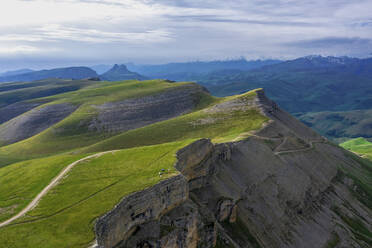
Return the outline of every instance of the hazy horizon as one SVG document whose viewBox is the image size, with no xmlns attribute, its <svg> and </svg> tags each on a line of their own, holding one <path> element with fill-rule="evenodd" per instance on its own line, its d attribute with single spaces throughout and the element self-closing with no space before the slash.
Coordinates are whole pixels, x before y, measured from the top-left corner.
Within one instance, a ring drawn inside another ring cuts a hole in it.
<svg viewBox="0 0 372 248">
<path fill-rule="evenodd" d="M 286 60 L 313 54 L 319 54 L 325 56 L 346 56 L 363 58 L 371 56 L 372 48 L 372 2 L 365 0 L 348 1 L 344 0 L 323 1 L 319 0 L 304 0 L 300 1 L 288 0 L 256 0 L 252 1 L 234 0 L 227 2 L 212 0 L 201 1 L 191 0 L 173 1 L 167 0 L 4 0 L 0 12 L 0 71 L 27 68 L 36 69 L 83 65 L 108 64 L 133 62 L 139 64 L 161 64 L 171 62 L 176 62 L 221 60 L 243 56 L 248 60 L 263 59 L 277 59 Z"/>
</svg>

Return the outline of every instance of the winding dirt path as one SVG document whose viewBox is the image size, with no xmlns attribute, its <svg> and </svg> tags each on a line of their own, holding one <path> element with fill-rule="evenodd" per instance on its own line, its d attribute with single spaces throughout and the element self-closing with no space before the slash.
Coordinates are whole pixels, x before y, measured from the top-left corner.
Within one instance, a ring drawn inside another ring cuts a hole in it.
<svg viewBox="0 0 372 248">
<path fill-rule="evenodd" d="M 5 226 L 9 224 L 23 216 L 28 212 L 32 210 L 33 208 L 37 206 L 42 197 L 46 195 L 52 188 L 56 186 L 65 175 L 76 165 L 86 160 L 94 158 L 97 158 L 107 153 L 111 153 L 116 151 L 105 151 L 107 152 L 102 152 L 85 157 L 70 164 L 57 175 L 40 193 L 22 210 L 17 214 L 9 219 L 5 221 L 0 223 L 0 228 Z"/>
<path fill-rule="evenodd" d="M 287 150 L 283 151 L 274 152 L 275 155 L 279 155 L 289 153 L 301 152 L 306 151 L 313 149 L 314 145 L 312 144 L 317 143 L 323 143 L 326 141 L 324 140 L 312 140 L 314 141 L 309 141 L 309 147 L 305 148 L 291 150 Z"/>
<path fill-rule="evenodd" d="M 317 143 L 323 143 L 327 140 L 323 138 L 323 139 L 318 140 L 312 140 L 308 141 L 309 147 L 298 149 L 289 150 L 279 151 L 283 145 L 284 145 L 287 140 L 287 137 L 281 138 L 273 138 L 265 137 L 253 134 L 250 135 L 259 139 L 266 140 L 271 140 L 273 141 L 278 140 L 282 140 L 282 141 L 273 151 L 275 155 L 279 155 L 289 153 L 301 152 L 306 151 L 313 149 L 314 145 L 312 144 Z"/>
</svg>

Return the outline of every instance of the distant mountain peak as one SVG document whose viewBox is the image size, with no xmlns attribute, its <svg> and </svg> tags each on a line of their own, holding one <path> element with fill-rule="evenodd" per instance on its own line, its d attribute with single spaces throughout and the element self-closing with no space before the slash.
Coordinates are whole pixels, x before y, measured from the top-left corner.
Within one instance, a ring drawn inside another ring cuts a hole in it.
<svg viewBox="0 0 372 248">
<path fill-rule="evenodd" d="M 122 64 L 120 65 L 116 64 L 111 68 L 111 70 L 115 70 L 130 71 L 128 70 L 126 65 Z"/>
<path fill-rule="evenodd" d="M 316 62 L 320 62 L 334 64 L 345 64 L 349 62 L 353 61 L 356 59 L 346 56 L 339 56 L 341 57 L 331 56 L 313 55 L 309 55 L 299 59 L 305 59 L 309 61 Z"/>
<path fill-rule="evenodd" d="M 147 78 L 139 74 L 128 70 L 127 66 L 123 64 L 115 64 L 112 68 L 100 76 L 102 80 L 112 81 L 129 80 L 134 80 L 132 79 L 140 80 L 144 80 Z"/>
</svg>

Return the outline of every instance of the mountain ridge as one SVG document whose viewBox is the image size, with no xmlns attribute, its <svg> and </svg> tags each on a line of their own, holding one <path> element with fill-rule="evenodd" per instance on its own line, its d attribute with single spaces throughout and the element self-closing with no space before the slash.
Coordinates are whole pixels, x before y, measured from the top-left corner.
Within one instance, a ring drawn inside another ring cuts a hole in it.
<svg viewBox="0 0 372 248">
<path fill-rule="evenodd" d="M 60 68 L 45 70 L 36 71 L 20 74 L 9 76 L 0 76 L 0 82 L 6 82 L 27 81 L 31 81 L 42 80 L 50 78 L 71 79 L 80 79 L 98 77 L 97 73 L 91 69 L 87 67 L 67 67 L 65 68 Z"/>
</svg>

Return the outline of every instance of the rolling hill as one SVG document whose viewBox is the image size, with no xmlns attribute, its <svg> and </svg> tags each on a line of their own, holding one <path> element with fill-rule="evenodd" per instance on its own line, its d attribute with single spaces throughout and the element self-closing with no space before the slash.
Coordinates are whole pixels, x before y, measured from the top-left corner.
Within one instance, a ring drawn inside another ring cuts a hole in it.
<svg viewBox="0 0 372 248">
<path fill-rule="evenodd" d="M 366 247 L 371 244 L 371 169 L 372 163 L 331 143 L 281 109 L 277 104 L 266 97 L 262 88 L 229 97 L 213 97 L 200 85 L 188 82 L 174 83 L 164 80 L 137 81 L 133 80 L 114 82 L 82 80 L 30 82 L 27 87 L 20 83 L 6 84 L 3 89 L 4 99 L 11 94 L 18 96 L 18 100 L 10 103 L 0 98 L 7 110 L 13 105 L 28 107 L 15 113 L 0 125 L 0 237 L 0 244 L 6 247 L 153 247 L 288 247 L 330 247 L 343 246 Z M 79 86 L 75 89 L 38 97 L 25 96 L 22 90 L 36 91 L 37 87 L 55 88 L 62 82 Z"/>
<path fill-rule="evenodd" d="M 0 82 L 9 82 L 26 81 L 30 81 L 41 80 L 50 78 L 69 79 L 76 79 L 93 78 L 98 76 L 96 72 L 91 69 L 87 67 L 70 67 L 66 68 L 61 68 L 46 70 L 34 71 L 20 74 L 4 76 L 0 76 Z"/>
<path fill-rule="evenodd" d="M 372 143 L 365 139 L 360 137 L 360 138 L 353 139 L 345 142 L 339 145 L 346 149 L 356 153 L 371 160 L 372 160 Z"/>
<path fill-rule="evenodd" d="M 13 117 L 0 125 L 0 144 L 5 145 L 10 144 L 12 145 L 2 147 L 0 153 L 0 164 L 6 164 L 10 161 L 60 152 L 65 151 L 92 144 L 121 132 L 146 125 L 188 112 L 197 107 L 198 103 L 214 99 L 207 94 L 203 88 L 195 84 L 186 83 L 176 84 L 168 83 L 160 80 L 146 81 L 139 83 L 135 81 L 111 82 L 100 82 L 85 80 L 76 82 L 86 83 L 90 85 L 78 90 L 50 96 L 17 102 L 3 108 L 8 115 Z M 23 112 L 18 116 L 14 116 L 18 112 Z M 14 109 L 13 114 L 8 109 Z"/>
</svg>

